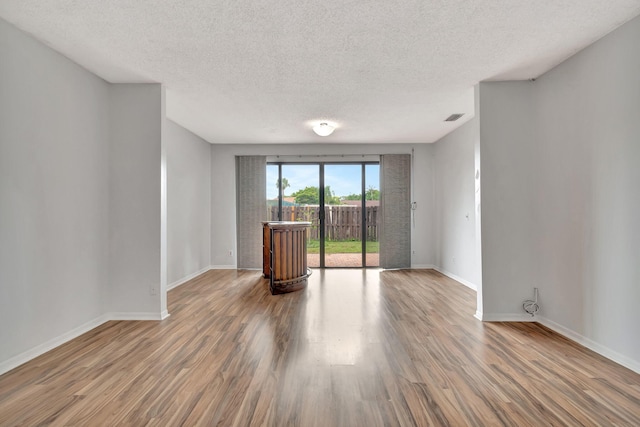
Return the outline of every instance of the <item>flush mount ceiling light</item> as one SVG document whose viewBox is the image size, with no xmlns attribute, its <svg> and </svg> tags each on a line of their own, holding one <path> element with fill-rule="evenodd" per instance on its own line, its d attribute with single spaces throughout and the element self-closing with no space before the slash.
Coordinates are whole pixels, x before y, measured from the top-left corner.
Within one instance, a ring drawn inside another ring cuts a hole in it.
<svg viewBox="0 0 640 427">
<path fill-rule="evenodd" d="M 335 129 L 335 127 L 326 122 L 322 122 L 314 126 L 313 125 L 313 130 L 317 135 L 322 136 L 327 136 L 331 134 Z"/>
</svg>

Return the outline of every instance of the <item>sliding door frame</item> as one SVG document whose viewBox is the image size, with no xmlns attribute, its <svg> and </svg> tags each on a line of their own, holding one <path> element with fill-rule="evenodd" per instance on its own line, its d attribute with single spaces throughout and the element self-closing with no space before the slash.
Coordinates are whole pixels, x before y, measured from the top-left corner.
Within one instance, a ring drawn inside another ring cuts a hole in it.
<svg viewBox="0 0 640 427">
<path fill-rule="evenodd" d="M 319 169 L 318 190 L 319 188 L 319 211 L 318 215 L 319 223 L 319 246 L 320 268 L 377 268 L 380 266 L 367 266 L 366 259 L 367 228 L 366 219 L 366 165 L 380 165 L 380 161 L 348 161 L 342 162 L 330 161 L 328 162 L 303 161 L 299 162 L 267 162 L 267 165 L 278 165 L 278 182 L 282 181 L 282 165 L 317 165 Z M 325 262 L 325 239 L 326 235 L 325 218 L 325 165 L 361 165 L 361 234 L 360 238 L 361 242 L 361 252 L 362 258 L 360 267 L 326 267 Z M 278 219 L 282 221 L 282 212 L 284 192 L 281 184 L 278 193 Z M 380 187 L 380 179 L 377 186 Z"/>
</svg>

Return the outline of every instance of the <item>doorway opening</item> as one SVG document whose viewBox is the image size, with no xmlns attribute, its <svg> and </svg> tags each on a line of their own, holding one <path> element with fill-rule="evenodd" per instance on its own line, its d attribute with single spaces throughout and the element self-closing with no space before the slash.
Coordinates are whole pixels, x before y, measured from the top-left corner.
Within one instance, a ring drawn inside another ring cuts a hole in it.
<svg viewBox="0 0 640 427">
<path fill-rule="evenodd" d="M 312 163 L 267 163 L 267 201 L 268 221 L 311 221 L 308 238 L 307 261 L 309 267 L 349 267 L 358 268 L 379 266 L 379 244 L 378 233 L 380 190 L 379 162 L 353 162 L 347 163 L 316 162 Z"/>
</svg>

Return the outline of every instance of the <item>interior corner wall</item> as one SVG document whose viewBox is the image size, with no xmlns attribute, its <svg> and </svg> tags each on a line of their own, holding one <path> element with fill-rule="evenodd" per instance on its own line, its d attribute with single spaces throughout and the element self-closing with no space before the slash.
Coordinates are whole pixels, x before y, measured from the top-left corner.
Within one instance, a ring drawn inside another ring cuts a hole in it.
<svg viewBox="0 0 640 427">
<path fill-rule="evenodd" d="M 532 195 L 535 201 L 535 249 L 538 256 L 536 272 L 537 285 L 540 289 L 541 317 L 553 327 L 562 329 L 579 341 L 640 372 L 640 341 L 637 336 L 640 323 L 640 222 L 637 217 L 640 206 L 640 19 L 636 18 L 587 48 L 535 81 L 535 95 L 538 136 L 535 146 L 536 187 Z"/>
<path fill-rule="evenodd" d="M 109 84 L 0 19 L 0 373 L 12 368 L 71 337 L 92 328 L 103 321 L 108 293 L 109 175 Z"/>
<path fill-rule="evenodd" d="M 483 282 L 485 311 L 504 318 L 520 307 L 523 300 L 532 297 L 533 286 L 540 289 L 540 311 L 537 320 L 600 353 L 640 373 L 640 343 L 638 339 L 640 288 L 640 223 L 635 215 L 640 211 L 640 167 L 640 43 L 640 18 L 636 18 L 577 54 L 533 82 L 505 83 L 482 83 L 480 87 L 482 182 L 482 212 Z"/>
<path fill-rule="evenodd" d="M 168 277 L 169 289 L 209 268 L 211 247 L 211 156 L 212 145 L 172 121 L 167 120 L 166 127 L 168 191 Z"/>
<path fill-rule="evenodd" d="M 475 180 L 475 147 L 479 139 L 479 120 L 476 116 L 434 144 L 435 192 L 435 212 L 434 219 L 436 234 L 436 265 L 438 270 L 473 289 L 477 290 L 481 275 L 476 249 L 476 219 Z"/>
<path fill-rule="evenodd" d="M 304 156 L 351 155 L 410 154 L 415 147 L 415 177 L 417 183 L 414 189 L 414 200 L 418 205 L 412 225 L 412 266 L 433 266 L 432 210 L 433 206 L 433 176 L 431 158 L 432 152 L 428 144 L 346 144 L 342 145 L 332 144 L 270 144 L 258 145 L 212 144 L 211 156 L 211 265 L 215 268 L 235 268 L 237 264 L 236 259 L 236 206 L 235 183 L 235 156 L 244 155 L 297 155 Z M 233 256 L 227 254 L 232 250 Z M 318 161 L 323 159 L 319 156 Z"/>
<path fill-rule="evenodd" d="M 163 90 L 160 84 L 115 84 L 110 87 L 109 204 L 109 270 L 110 274 L 109 311 L 119 318 L 134 319 L 160 319 L 163 315 L 161 292 L 163 287 L 161 274 L 162 264 L 162 182 L 162 133 L 164 116 L 163 105 Z"/>
<path fill-rule="evenodd" d="M 535 143 L 535 121 L 532 96 L 532 82 L 501 82 L 481 83 L 479 87 L 480 135 L 480 153 L 482 165 L 481 193 L 482 205 L 481 239 L 482 243 L 482 307 L 477 308 L 485 320 L 530 320 L 522 308 L 522 301 L 533 296 L 533 287 L 537 286 L 536 273 L 536 259 L 534 249 L 535 230 L 532 226 L 535 220 L 533 199 L 534 181 L 538 179 L 536 165 L 532 162 Z"/>
</svg>

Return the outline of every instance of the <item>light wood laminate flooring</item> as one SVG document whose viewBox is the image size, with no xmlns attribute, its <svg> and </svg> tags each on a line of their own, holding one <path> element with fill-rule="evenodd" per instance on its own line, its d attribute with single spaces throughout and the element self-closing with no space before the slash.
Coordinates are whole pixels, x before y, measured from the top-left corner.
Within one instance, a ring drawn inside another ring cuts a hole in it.
<svg viewBox="0 0 640 427">
<path fill-rule="evenodd" d="M 377 426 L 448 425 L 455 426 L 640 425 L 640 376 L 534 323 L 483 323 L 475 319 L 475 292 L 431 270 L 395 271 L 341 270 L 315 270 L 305 291 L 271 296 L 266 282 L 257 271 L 212 270 L 168 293 L 170 318 L 159 322 L 110 321 L 0 377 L 0 426 L 49 425 L 110 426 L 121 425 L 202 426 Z"/>
</svg>

